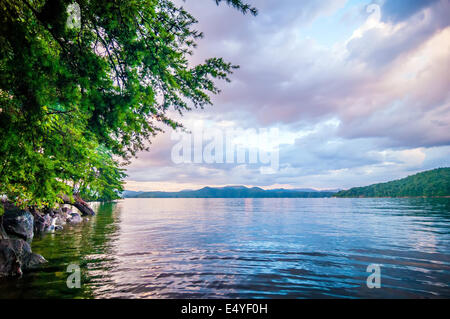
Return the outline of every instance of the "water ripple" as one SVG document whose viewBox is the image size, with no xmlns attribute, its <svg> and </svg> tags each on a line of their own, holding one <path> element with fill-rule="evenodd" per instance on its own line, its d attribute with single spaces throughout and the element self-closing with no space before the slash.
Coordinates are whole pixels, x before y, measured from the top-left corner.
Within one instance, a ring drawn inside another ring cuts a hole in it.
<svg viewBox="0 0 450 319">
<path fill-rule="evenodd" d="M 47 257 L 49 263 L 43 270 L 26 274 L 20 281 L 0 280 L 0 297 L 123 298 L 399 298 L 450 298 L 450 199 L 128 199 L 115 204 L 98 205 L 98 215 L 89 222 L 37 240 L 33 244 L 33 249 Z M 82 289 L 69 290 L 65 282 L 68 274 L 64 271 L 69 263 L 78 263 L 82 271 Z M 381 268 L 381 289 L 368 289 L 366 267 L 371 264 L 379 264 Z"/>
</svg>

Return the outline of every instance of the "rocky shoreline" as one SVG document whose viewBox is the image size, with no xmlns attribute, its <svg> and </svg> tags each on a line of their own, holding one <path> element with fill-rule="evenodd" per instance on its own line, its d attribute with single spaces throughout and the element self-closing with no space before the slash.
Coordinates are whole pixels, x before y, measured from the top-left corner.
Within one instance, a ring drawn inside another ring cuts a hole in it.
<svg viewBox="0 0 450 319">
<path fill-rule="evenodd" d="M 34 237 L 61 230 L 68 224 L 71 225 L 78 224 L 88 220 L 87 215 L 93 215 L 93 211 L 83 212 L 83 218 L 80 213 L 72 211 L 70 207 L 62 206 L 57 209 L 51 209 L 39 210 L 31 208 L 29 209 L 21 209 L 6 200 L 0 203 L 0 208 L 3 212 L 0 216 L 0 277 L 8 277 L 12 276 L 19 277 L 25 272 L 39 267 L 47 262 L 43 256 L 33 253 L 30 245 Z"/>
</svg>

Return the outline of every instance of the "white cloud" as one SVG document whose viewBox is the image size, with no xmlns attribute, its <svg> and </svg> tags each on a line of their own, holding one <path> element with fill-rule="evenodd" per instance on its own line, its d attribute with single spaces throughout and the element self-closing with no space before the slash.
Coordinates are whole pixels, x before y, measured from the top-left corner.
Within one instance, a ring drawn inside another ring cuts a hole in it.
<svg viewBox="0 0 450 319">
<path fill-rule="evenodd" d="M 314 20 L 327 15 L 330 19 L 347 1 L 289 1 L 264 1 L 255 3 L 261 11 L 258 17 L 243 16 L 234 10 L 215 7 L 214 1 L 187 1 L 184 6 L 200 20 L 199 28 L 207 34 L 191 62 L 198 62 L 206 57 L 219 56 L 242 66 L 232 77 L 232 84 L 221 85 L 223 93 L 214 99 L 215 105 L 205 110 L 194 111 L 182 119 L 189 129 L 198 118 L 215 127 L 224 128 L 236 127 L 243 128 L 280 127 L 280 169 L 276 175 L 260 175 L 258 165 L 174 165 L 170 159 L 170 151 L 173 144 L 168 133 L 156 138 L 150 153 L 144 154 L 132 164 L 129 170 L 130 187 L 146 189 L 159 187 L 163 189 L 196 188 L 193 186 L 238 184 L 263 186 L 288 185 L 295 187 L 337 188 L 363 185 L 402 177 L 421 170 L 450 164 L 450 97 L 448 87 L 450 83 L 450 29 L 449 25 L 450 3 L 445 0 L 431 1 L 426 5 L 415 3 L 415 7 L 394 8 L 390 0 L 378 2 L 381 6 L 381 16 L 370 16 L 365 11 L 359 12 L 366 18 L 347 39 L 330 47 L 322 45 L 313 38 L 306 38 L 300 31 L 307 26 L 312 27 Z M 360 11 L 345 7 L 354 14 Z"/>
</svg>

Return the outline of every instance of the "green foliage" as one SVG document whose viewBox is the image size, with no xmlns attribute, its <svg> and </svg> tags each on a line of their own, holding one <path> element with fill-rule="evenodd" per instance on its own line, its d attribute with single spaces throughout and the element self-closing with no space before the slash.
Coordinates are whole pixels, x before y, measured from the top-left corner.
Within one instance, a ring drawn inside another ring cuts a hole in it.
<svg viewBox="0 0 450 319">
<path fill-rule="evenodd" d="M 59 201 L 62 194 L 78 193 L 89 199 L 114 199 L 122 190 L 122 180 L 125 175 L 121 165 L 128 162 L 139 151 L 148 149 L 149 140 L 166 125 L 174 129 L 183 125 L 166 116 L 170 109 L 182 113 L 193 108 L 211 104 L 210 95 L 220 93 L 215 84 L 216 79 L 228 80 L 228 75 L 237 67 L 218 58 L 212 58 L 199 65 L 192 65 L 187 61 L 202 33 L 194 29 L 196 21 L 191 15 L 168 0 L 139 0 L 129 1 L 77 0 L 81 13 L 80 28 L 68 28 L 66 22 L 68 17 L 67 10 L 72 1 L 62 0 L 2 0 L 0 4 L 0 139 L 0 192 L 18 204 L 43 206 L 52 205 Z M 256 14 L 256 10 L 240 1 L 228 0 L 228 4 L 244 12 Z"/>
<path fill-rule="evenodd" d="M 120 196 L 124 189 L 123 188 L 122 180 L 126 175 L 123 169 L 119 168 L 118 162 L 114 160 L 110 152 L 105 147 L 99 147 L 94 154 L 95 156 L 91 161 L 93 164 L 86 178 L 77 186 L 77 190 L 82 198 L 86 200 L 98 200 L 103 201 L 122 198 Z"/>
<path fill-rule="evenodd" d="M 398 180 L 386 183 L 376 184 L 370 186 L 353 188 L 349 190 L 339 192 L 334 196 L 341 197 L 423 197 L 435 197 L 450 196 L 450 168 L 439 168 L 429 171 L 423 172 Z"/>
<path fill-rule="evenodd" d="M 245 14 L 248 12 L 249 12 L 254 15 L 258 14 L 257 13 L 257 9 L 254 7 L 252 7 L 248 4 L 243 3 L 241 0 L 226 0 L 227 4 L 234 7 L 239 10 L 243 13 Z M 217 5 L 218 5 L 224 0 L 215 0 Z"/>
</svg>

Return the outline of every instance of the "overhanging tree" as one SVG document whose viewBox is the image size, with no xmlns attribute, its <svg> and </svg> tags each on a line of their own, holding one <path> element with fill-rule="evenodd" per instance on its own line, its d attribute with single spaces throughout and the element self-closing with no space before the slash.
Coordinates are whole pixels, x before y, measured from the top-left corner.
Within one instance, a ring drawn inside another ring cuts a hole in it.
<svg viewBox="0 0 450 319">
<path fill-rule="evenodd" d="M 210 103 L 210 95 L 219 93 L 214 80 L 226 80 L 236 66 L 217 58 L 208 59 L 202 64 L 191 66 L 187 61 L 202 33 L 194 29 L 196 21 L 192 15 L 168 0 L 141 0 L 129 1 L 79 0 L 75 2 L 62 0 L 1 0 L 0 8 L 0 193 L 21 206 L 52 206 L 63 200 L 73 201 L 73 197 L 105 200 L 117 198 L 122 189 L 122 180 L 125 174 L 120 162 L 128 163 L 137 152 L 147 149 L 148 141 L 161 130 L 161 123 L 175 129 L 183 125 L 166 116 L 169 109 L 182 113 L 190 110 L 190 106 L 201 107 Z M 68 6 L 78 5 L 81 20 L 75 27 L 68 28 Z M 246 13 L 257 14 L 255 9 L 239 0 L 225 0 L 228 4 Z M 218 5 L 222 0 L 214 0 Z"/>
</svg>

